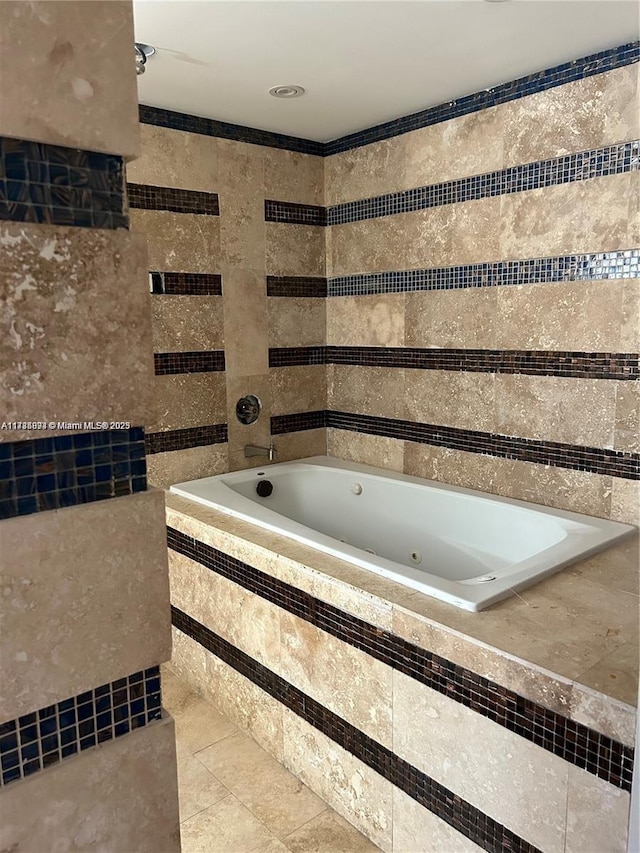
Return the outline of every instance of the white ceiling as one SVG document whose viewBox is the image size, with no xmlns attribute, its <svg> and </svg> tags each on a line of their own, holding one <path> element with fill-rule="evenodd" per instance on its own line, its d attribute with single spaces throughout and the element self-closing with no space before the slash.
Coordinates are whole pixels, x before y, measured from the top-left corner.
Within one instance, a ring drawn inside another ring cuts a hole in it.
<svg viewBox="0 0 640 853">
<path fill-rule="evenodd" d="M 201 0 L 134 0 L 136 40 L 154 45 L 159 52 L 148 61 L 146 73 L 138 78 L 140 103 L 320 141 L 326 141 L 577 58 L 639 38 L 638 4 L 633 0 L 515 0 L 503 3 L 480 0 Z M 286 101 L 268 96 L 267 89 L 278 84 L 300 84 L 308 91 L 302 98 Z"/>
</svg>

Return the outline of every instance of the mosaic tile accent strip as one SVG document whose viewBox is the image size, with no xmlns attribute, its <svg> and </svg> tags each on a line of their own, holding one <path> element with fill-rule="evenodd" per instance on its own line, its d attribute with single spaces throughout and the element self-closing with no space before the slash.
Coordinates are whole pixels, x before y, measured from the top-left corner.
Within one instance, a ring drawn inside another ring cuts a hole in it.
<svg viewBox="0 0 640 853">
<path fill-rule="evenodd" d="M 0 782 L 1 787 L 21 779 L 85 750 L 119 737 L 162 718 L 160 668 L 156 666 L 94 689 L 10 721 L 0 724 L 0 760 L 2 771 Z"/>
<path fill-rule="evenodd" d="M 172 606 L 172 622 L 174 626 L 308 723 L 465 836 L 487 851 L 510 853 L 541 853 L 538 849 L 434 780 L 282 678 L 179 609 Z"/>
<path fill-rule="evenodd" d="M 446 103 L 428 108 L 419 112 L 347 135 L 325 144 L 323 154 L 328 156 L 379 141 L 391 138 L 425 127 L 515 100 L 571 82 L 638 62 L 640 58 L 640 42 L 635 41 L 544 70 Z"/>
<path fill-rule="evenodd" d="M 204 372 L 219 372 L 225 370 L 225 355 L 224 350 L 218 351 L 170 352 L 154 353 L 155 375 L 186 374 Z"/>
<path fill-rule="evenodd" d="M 627 250 L 475 264 L 442 268 L 432 268 L 369 273 L 330 278 L 328 282 L 328 296 L 352 296 L 376 294 L 518 285 L 567 281 L 583 281 L 640 278 L 640 247 Z"/>
<path fill-rule="evenodd" d="M 346 612 L 183 533 L 168 526 L 168 547 L 182 554 L 318 628 L 474 711 L 546 750 L 620 788 L 630 791 L 633 768 L 633 749 L 523 697 L 514 692 L 471 671 Z"/>
<path fill-rule="evenodd" d="M 141 104 L 139 108 L 139 118 L 142 123 L 193 133 L 232 140 L 319 156 L 323 156 L 325 144 L 320 142 L 220 121 Z"/>
<path fill-rule="evenodd" d="M 327 296 L 327 279 L 318 277 L 266 276 L 267 296 L 274 297 L 300 297 L 323 298 Z"/>
<path fill-rule="evenodd" d="M 226 443 L 228 439 L 228 432 L 227 423 L 209 425 L 151 433 L 147 433 L 145 440 L 147 454 L 151 454 L 181 450 L 220 443 Z"/>
<path fill-rule="evenodd" d="M 46 144 L 0 137 L 0 220 L 103 229 L 128 228 L 129 223 L 125 205 L 124 182 L 124 161 L 121 157 Z"/>
<path fill-rule="evenodd" d="M 558 376 L 562 377 L 636 380 L 640 377 L 639 354 L 570 352 L 557 351 L 468 350 L 464 349 L 427 349 L 396 347 L 311 346 L 307 347 L 269 348 L 269 367 L 327 364 L 458 371 Z"/>
<path fill-rule="evenodd" d="M 143 428 L 135 427 L 130 429 L 96 430 L 89 432 L 77 432 L 67 435 L 0 443 L 0 518 L 8 518 L 141 492 L 147 489 L 144 432 Z M 84 429 L 90 429 L 89 424 L 84 424 Z"/>
<path fill-rule="evenodd" d="M 326 209 L 326 225 L 337 225 L 427 209 L 451 204 L 521 192 L 595 178 L 635 171 L 640 168 L 640 140 L 516 166 L 488 173 L 345 203 Z M 282 218 L 273 221 L 290 221 Z"/>
<path fill-rule="evenodd" d="M 327 427 L 328 423 L 328 413 L 326 409 L 317 411 L 280 415 L 271 417 L 270 428 L 271 434 L 275 435 Z"/>
<path fill-rule="evenodd" d="M 327 225 L 327 208 L 320 206 L 285 202 L 270 200 L 265 200 L 265 221 L 295 224 L 323 226 Z"/>
<path fill-rule="evenodd" d="M 208 296 L 222 296 L 222 277 L 218 274 L 184 273 L 150 271 L 151 293 L 155 295 L 185 295 Z"/>
<path fill-rule="evenodd" d="M 131 183 L 127 183 L 129 206 L 133 208 L 160 211 L 170 211 L 180 213 L 219 216 L 219 199 L 217 194 L 198 191 Z"/>
</svg>

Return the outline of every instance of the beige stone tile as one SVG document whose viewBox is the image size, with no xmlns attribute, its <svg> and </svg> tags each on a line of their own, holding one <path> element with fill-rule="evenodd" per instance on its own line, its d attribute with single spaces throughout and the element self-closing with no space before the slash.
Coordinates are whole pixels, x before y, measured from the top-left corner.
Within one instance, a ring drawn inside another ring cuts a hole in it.
<svg viewBox="0 0 640 853">
<path fill-rule="evenodd" d="M 270 430 L 271 396 L 269 373 L 265 370 L 265 374 L 241 376 L 227 375 L 227 406 L 226 421 L 228 425 L 228 446 L 230 463 L 239 454 L 243 458 L 244 445 L 251 444 L 268 447 L 270 442 Z M 239 399 L 247 395 L 256 395 L 261 402 L 262 407 L 258 420 L 252 424 L 246 425 L 238 421 L 236 414 L 236 406 Z M 266 464 L 266 458 L 256 457 L 245 461 L 251 466 L 255 464 Z"/>
<path fill-rule="evenodd" d="M 327 431 L 322 428 L 278 435 L 274 437 L 274 442 L 277 452 L 277 460 L 281 462 L 302 459 L 318 455 L 327 455 Z"/>
<path fill-rule="evenodd" d="M 405 474 L 457 486 L 476 489 L 490 493 L 494 492 L 493 483 L 495 471 L 501 460 L 485 455 L 416 443 L 407 441 L 404 445 L 404 461 L 403 470 Z"/>
<path fill-rule="evenodd" d="M 0 76 L 5 82 L 0 102 L 4 136 L 134 157 L 139 151 L 137 86 L 131 68 L 131 46 L 134 40 L 133 16 L 130 4 L 116 2 L 55 4 L 39 2 L 0 6 Z"/>
<path fill-rule="evenodd" d="M 98 748 L 89 750 L 3 790 L 2 823 L 0 838 L 1 849 L 39 853 L 66 853 L 75 846 L 77 850 L 132 851 L 139 853 L 180 853 L 175 747 L 172 720 L 167 719 L 147 725 Z"/>
<path fill-rule="evenodd" d="M 253 375 L 268 371 L 268 324 L 267 301 L 264 275 L 252 270 L 242 269 L 231 269 L 225 274 L 223 303 L 224 309 L 224 330 L 226 370 L 229 377 Z"/>
<path fill-rule="evenodd" d="M 392 671 L 390 667 L 290 613 L 282 612 L 280 620 L 281 644 L 280 674 L 288 681 L 360 730 L 388 748 L 392 747 L 391 700 L 392 692 Z"/>
<path fill-rule="evenodd" d="M 169 554 L 169 575 L 171 591 L 171 600 L 173 604 L 247 654 L 273 669 L 278 669 L 280 650 L 279 610 L 273 604 L 185 556 L 170 549 Z"/>
<path fill-rule="evenodd" d="M 363 464 L 370 465 L 402 473 L 403 463 L 404 442 L 399 440 L 382 436 L 371 435 L 330 428 L 327 432 L 327 451 L 330 456 Z"/>
<path fill-rule="evenodd" d="M 405 369 L 406 412 L 410 420 L 459 428 L 489 432 L 493 432 L 495 428 L 495 420 L 496 374 L 487 373 Z"/>
<path fill-rule="evenodd" d="M 228 467 L 227 444 L 217 444 L 147 455 L 147 470 L 148 482 L 155 487 L 165 489 L 176 483 L 186 482 L 226 472 Z"/>
<path fill-rule="evenodd" d="M 613 589 L 638 595 L 640 579 L 638 575 L 638 570 L 639 539 L 637 534 L 620 542 L 567 568 L 567 572 L 595 583 L 599 583 Z"/>
<path fill-rule="evenodd" d="M 161 665 L 162 691 L 162 704 L 164 709 L 169 712 L 174 719 L 185 708 L 189 706 L 200 697 L 188 683 L 183 678 L 179 676 L 170 661 Z"/>
<path fill-rule="evenodd" d="M 621 381 L 616 381 L 615 426 L 615 436 L 614 445 L 617 450 L 637 453 L 640 449 L 640 383 L 631 381 Z"/>
<path fill-rule="evenodd" d="M 580 683 L 613 697 L 632 706 L 637 702 L 638 692 L 638 667 L 639 659 L 637 637 L 635 641 L 629 642 L 614 651 L 594 666 L 579 676 Z"/>
<path fill-rule="evenodd" d="M 630 746 L 634 744 L 636 739 L 637 696 L 631 705 L 584 685 L 574 682 L 572 690 L 570 708 L 570 718 L 608 736 L 617 741 Z"/>
<path fill-rule="evenodd" d="M 154 295 L 151 299 L 151 316 L 154 352 L 217 350 L 224 348 L 223 306 L 221 297 L 168 295 Z"/>
<path fill-rule="evenodd" d="M 355 366 L 351 365 L 329 365 L 327 373 L 328 408 L 340 411 L 353 412 L 391 418 L 406 418 L 406 406 L 404 396 L 404 369 Z"/>
<path fill-rule="evenodd" d="M 413 347 L 471 348 L 496 349 L 498 290 L 512 290 L 508 288 L 485 287 L 443 291 L 425 291 L 406 294 L 406 345 Z"/>
<path fill-rule="evenodd" d="M 394 787 L 393 794 L 393 853 L 473 853 L 482 849 L 399 789 Z"/>
<path fill-rule="evenodd" d="M 284 763 L 287 768 L 376 845 L 387 853 L 391 852 L 392 814 L 392 784 L 380 776 L 334 742 L 287 709 L 284 709 Z"/>
<path fill-rule="evenodd" d="M 224 268 L 233 268 L 264 273 L 265 245 L 264 198 L 264 164 L 267 148 L 229 140 L 217 139 L 218 150 L 220 213 L 220 249 Z"/>
<path fill-rule="evenodd" d="M 4 222 L 0 231 L 0 264 L 4 270 L 0 286 L 1 315 L 0 376 L 2 383 L 2 417 L 7 421 L 30 421 L 37 420 L 75 422 L 113 420 L 144 424 L 152 414 L 153 367 L 149 301 L 144 240 L 124 231 L 96 230 Z M 34 438 L 33 431 L 3 433 L 4 439 Z"/>
<path fill-rule="evenodd" d="M 225 380 L 224 371 L 210 373 L 176 374 L 156 376 L 153 384 L 157 416 L 157 420 L 146 428 L 149 432 L 185 428 L 203 425 L 224 423 L 226 419 Z"/>
<path fill-rule="evenodd" d="M 399 347 L 404 345 L 405 340 L 405 294 L 387 294 L 355 297 L 333 297 L 326 300 L 327 324 L 327 335 L 326 344 L 334 346 L 378 346 Z"/>
<path fill-rule="evenodd" d="M 568 766 L 567 762 L 475 712 L 394 670 L 394 752 L 414 765 L 537 847 L 549 852 L 564 851 L 565 818 Z"/>
<path fill-rule="evenodd" d="M 619 478 L 612 478 L 611 510 L 610 515 L 611 519 L 625 523 L 634 524 L 640 527 L 640 482 Z"/>
<path fill-rule="evenodd" d="M 375 853 L 379 848 L 370 841 L 349 823 L 332 810 L 327 809 L 286 837 L 285 841 L 287 849 L 293 853 Z"/>
<path fill-rule="evenodd" d="M 146 235 L 148 251 L 149 270 L 204 273 L 219 273 L 221 269 L 220 238 L 220 217 L 203 215 L 134 209 L 130 211 L 131 230 Z"/>
<path fill-rule="evenodd" d="M 266 273 L 271 275 L 310 276 L 325 276 L 325 227 L 268 222 L 266 226 Z"/>
<path fill-rule="evenodd" d="M 176 741 L 183 757 L 188 757 L 216 742 L 234 735 L 237 731 L 237 727 L 197 693 L 189 687 L 185 680 L 184 685 L 188 688 L 179 693 L 175 686 L 170 687 L 167 696 L 166 679 L 163 677 L 163 705 L 173 716 L 176 728 Z M 183 666 L 189 666 L 191 679 L 201 678 L 195 658 L 184 657 Z"/>
<path fill-rule="evenodd" d="M 606 352 L 627 351 L 620 348 L 621 326 L 623 319 L 623 302 L 630 283 L 620 280 L 603 281 L 573 281 L 494 288 L 497 298 L 496 347 L 502 349 L 561 350 L 571 351 Z"/>
<path fill-rule="evenodd" d="M 193 701 L 193 693 L 200 699 L 204 695 L 208 695 L 205 687 L 206 681 L 207 660 L 210 653 L 202 646 L 194 641 L 172 625 L 172 653 L 168 667 L 189 689 L 185 691 L 172 690 L 175 705 L 173 710 L 169 709 L 171 713 L 177 715 L 179 709 L 189 706 Z M 163 702 L 166 707 L 166 702 L 172 698 L 163 693 Z"/>
<path fill-rule="evenodd" d="M 274 347 L 285 347 L 323 345 L 326 341 L 326 306 L 327 300 L 321 298 L 289 297 L 271 297 L 267 299 L 269 331 L 268 330 L 269 346 Z"/>
<path fill-rule="evenodd" d="M 499 107 L 504 115 L 504 134 L 505 166 L 534 161 L 573 152 L 586 150 L 638 138 L 637 99 L 637 71 L 633 65 L 589 77 L 519 99 Z"/>
<path fill-rule="evenodd" d="M 497 374 L 496 379 L 496 431 L 503 434 L 595 447 L 613 447 L 613 442 L 616 384 L 609 380 L 585 379 L 515 374 Z"/>
<path fill-rule="evenodd" d="M 628 248 L 630 180 L 629 174 L 621 174 L 501 196 L 499 257 L 503 259 L 537 257 L 592 251 L 594 244 L 602 251 Z"/>
<path fill-rule="evenodd" d="M 223 799 L 229 795 L 229 791 L 196 757 L 187 754 L 180 757 L 178 765 L 178 781 L 180 816 L 181 822 L 186 820 Z"/>
<path fill-rule="evenodd" d="M 622 311 L 622 323 L 620 344 L 619 348 L 621 352 L 636 352 L 640 347 L 640 279 L 625 281 Z"/>
<path fill-rule="evenodd" d="M 271 411 L 273 415 L 322 410 L 326 408 L 327 394 L 327 365 L 302 365 L 298 366 L 271 368 L 269 372 L 270 378 Z"/>
<path fill-rule="evenodd" d="M 170 653 L 169 608 L 162 492 L 151 491 L 139 494 L 4 520 L 0 528 L 0 555 L 3 596 L 3 674 L 0 690 L 0 718 L 8 720 L 167 660 Z M 119 627 L 114 634 L 114 619 Z"/>
<path fill-rule="evenodd" d="M 127 180 L 134 183 L 181 188 L 214 193 L 218 187 L 217 139 L 214 137 L 140 123 L 140 158 L 127 165 Z"/>
<path fill-rule="evenodd" d="M 347 201 L 365 198 L 405 189 L 408 185 L 406 181 L 406 155 L 403 141 L 404 137 L 396 137 L 349 150 L 324 159 L 325 181 L 325 197 L 327 205 L 335 205 Z"/>
<path fill-rule="evenodd" d="M 406 152 L 406 188 L 438 183 L 470 175 L 477 175 L 503 168 L 503 135 L 504 113 L 501 107 L 492 107 L 463 116 L 416 130 L 392 141 L 399 145 L 401 140 Z"/>
<path fill-rule="evenodd" d="M 281 839 L 326 809 L 326 804 L 307 788 L 294 776 L 246 735 L 238 734 L 213 745 L 197 754 L 197 759 L 209 770 L 275 835 Z"/>
<path fill-rule="evenodd" d="M 570 766 L 568 787 L 566 853 L 601 853 L 605 850 L 609 853 L 624 853 L 627 849 L 627 840 L 630 794 L 620 789 L 580 768 Z"/>
<path fill-rule="evenodd" d="M 244 806 L 234 796 L 229 796 L 192 817 L 181 824 L 182 853 L 252 853 L 263 848 L 275 838 L 262 823 Z"/>
<path fill-rule="evenodd" d="M 317 156 L 268 147 L 264 149 L 264 162 L 265 198 L 306 204 L 319 205 L 324 204 L 324 158 Z"/>
</svg>

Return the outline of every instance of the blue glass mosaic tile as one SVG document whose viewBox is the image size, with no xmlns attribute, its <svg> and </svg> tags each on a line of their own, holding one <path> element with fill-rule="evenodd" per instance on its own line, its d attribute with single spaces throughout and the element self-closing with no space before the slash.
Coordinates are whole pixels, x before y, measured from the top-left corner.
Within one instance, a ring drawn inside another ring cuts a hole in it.
<svg viewBox="0 0 640 853">
<path fill-rule="evenodd" d="M 156 666 L 47 707 L 40 710 L 0 724 L 0 762 L 1 768 L 0 787 L 27 776 L 79 752 L 127 733 L 131 730 L 162 718 L 160 668 Z"/>
</svg>

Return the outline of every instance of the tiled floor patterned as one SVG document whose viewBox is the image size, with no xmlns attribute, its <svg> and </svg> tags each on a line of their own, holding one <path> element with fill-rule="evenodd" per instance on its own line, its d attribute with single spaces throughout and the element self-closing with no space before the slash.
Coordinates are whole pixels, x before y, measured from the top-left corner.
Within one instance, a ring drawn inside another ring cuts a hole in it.
<svg viewBox="0 0 640 853">
<path fill-rule="evenodd" d="M 329 807 L 308 788 L 180 679 L 169 667 L 163 668 L 163 704 L 175 720 L 177 747 L 182 853 L 376 853 L 379 849 Z"/>
</svg>

